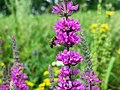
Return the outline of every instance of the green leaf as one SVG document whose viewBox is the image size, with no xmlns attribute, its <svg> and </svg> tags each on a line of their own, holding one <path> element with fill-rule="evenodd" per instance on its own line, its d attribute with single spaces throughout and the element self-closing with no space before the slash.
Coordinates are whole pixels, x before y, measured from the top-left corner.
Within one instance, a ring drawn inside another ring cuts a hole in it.
<svg viewBox="0 0 120 90">
<path fill-rule="evenodd" d="M 105 82 L 106 90 L 107 90 L 109 79 L 111 71 L 113 67 L 114 61 L 115 63 L 115 59 L 116 58 L 112 57 L 110 62 L 109 63 L 106 75 Z"/>
</svg>

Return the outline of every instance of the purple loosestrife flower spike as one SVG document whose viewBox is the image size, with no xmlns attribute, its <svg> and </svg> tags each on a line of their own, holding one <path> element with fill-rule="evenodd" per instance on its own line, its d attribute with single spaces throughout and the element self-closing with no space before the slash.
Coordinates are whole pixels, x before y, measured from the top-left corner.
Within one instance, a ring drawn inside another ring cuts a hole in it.
<svg viewBox="0 0 120 90">
<path fill-rule="evenodd" d="M 58 61 L 62 61 L 65 66 L 63 66 L 60 70 L 60 74 L 58 76 L 59 78 L 57 82 L 58 82 L 58 86 L 56 86 L 56 90 L 86 90 L 86 88 L 80 81 L 76 80 L 74 80 L 76 79 L 72 77 L 75 76 L 80 72 L 80 70 L 75 68 L 75 69 L 72 70 L 71 67 L 76 65 L 78 63 L 84 60 L 83 59 L 82 57 L 78 52 L 74 51 L 70 51 L 70 47 L 71 47 L 76 44 L 80 42 L 81 41 L 80 37 L 76 34 L 77 31 L 81 32 L 80 26 L 81 26 L 79 21 L 75 21 L 73 17 L 73 19 L 68 18 L 68 17 L 73 11 L 78 9 L 78 5 L 74 6 L 73 7 L 73 3 L 72 1 L 64 0 L 61 4 L 59 3 L 58 2 L 57 6 L 53 6 L 53 12 L 54 14 L 59 13 L 60 13 L 61 16 L 66 17 L 61 19 L 63 20 L 58 20 L 55 25 L 54 28 L 56 35 L 52 42 L 52 47 L 57 45 L 59 44 L 64 46 L 65 48 L 65 50 L 64 51 L 59 53 L 56 57 L 56 58 Z"/>
<path fill-rule="evenodd" d="M 16 37 L 12 36 L 13 51 L 13 55 L 15 60 L 15 62 L 11 69 L 11 82 L 10 83 L 14 85 L 11 85 L 15 87 L 13 88 L 16 90 L 29 90 L 28 86 L 26 85 L 25 80 L 28 78 L 26 74 L 22 72 L 24 71 L 23 70 L 27 69 L 23 66 L 24 65 L 20 63 L 18 52 L 15 38 Z"/>
</svg>

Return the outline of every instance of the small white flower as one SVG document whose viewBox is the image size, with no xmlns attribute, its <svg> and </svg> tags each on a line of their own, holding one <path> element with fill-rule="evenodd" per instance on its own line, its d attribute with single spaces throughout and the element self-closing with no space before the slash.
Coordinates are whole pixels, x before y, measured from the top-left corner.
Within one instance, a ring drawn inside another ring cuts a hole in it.
<svg viewBox="0 0 120 90">
<path fill-rule="evenodd" d="M 52 66 L 55 66 L 56 64 L 56 62 L 52 62 Z"/>
<path fill-rule="evenodd" d="M 56 66 L 63 66 L 64 65 L 63 62 L 59 61 L 57 61 L 56 64 Z"/>
</svg>

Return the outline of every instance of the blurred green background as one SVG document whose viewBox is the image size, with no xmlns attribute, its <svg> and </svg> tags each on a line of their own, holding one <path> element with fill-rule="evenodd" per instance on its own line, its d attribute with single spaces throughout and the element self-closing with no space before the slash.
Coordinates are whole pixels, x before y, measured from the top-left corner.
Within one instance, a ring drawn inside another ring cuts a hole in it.
<svg viewBox="0 0 120 90">
<path fill-rule="evenodd" d="M 0 0 L 0 40 L 2 40 L 2 44 L 0 44 L 0 71 L 1 73 L 3 65 L 13 64 L 14 62 L 12 52 L 12 43 L 11 36 L 14 34 L 16 38 L 18 46 L 20 58 L 22 63 L 26 66 L 27 66 L 26 72 L 28 76 L 29 77 L 27 82 L 28 82 L 30 89 L 30 90 L 34 90 L 35 88 L 39 87 L 39 84 L 43 82 L 45 78 L 48 78 L 48 76 L 45 76 L 44 73 L 48 69 L 48 65 L 55 61 L 57 53 L 58 54 L 62 49 L 63 51 L 63 47 L 56 47 L 52 49 L 50 47 L 49 43 L 51 40 L 55 35 L 55 33 L 53 27 L 56 21 L 56 20 L 60 19 L 59 15 L 54 15 L 51 13 L 52 9 L 52 6 L 57 2 L 62 0 Z M 101 75 L 103 74 L 107 77 L 104 78 L 108 84 L 105 84 L 105 86 L 109 90 L 120 90 L 120 9 L 120 0 L 103 0 L 101 4 L 96 0 L 73 0 L 74 4 L 79 4 L 79 10 L 74 13 L 71 17 L 75 17 L 75 20 L 80 20 L 82 29 L 85 35 L 89 48 L 92 53 L 91 55 L 97 51 L 101 52 L 104 54 L 98 53 L 97 54 L 101 56 L 99 57 L 103 57 L 107 58 L 103 52 L 107 53 L 108 51 L 110 58 L 109 56 L 109 60 L 106 60 L 100 67 L 98 63 L 102 61 L 103 59 L 100 61 L 96 63 L 96 62 L 93 56 L 92 56 L 93 60 L 93 66 L 101 79 Z M 99 37 L 95 35 L 96 33 L 91 32 L 91 25 L 94 23 L 105 23 L 109 24 L 110 29 L 108 33 L 100 34 Z M 95 45 L 95 41 L 94 37 L 97 37 L 100 41 L 100 43 L 104 43 L 108 41 L 109 40 L 111 41 L 107 43 L 112 45 L 109 47 L 105 47 L 106 49 L 98 42 Z M 74 47 L 74 49 L 80 51 L 81 53 L 80 45 L 81 44 L 79 44 Z M 106 11 L 111 11 L 115 14 L 114 15 L 109 12 L 107 15 Z M 0 83 L 2 82 L 2 77 L 0 72 Z M 99 38 L 106 36 L 105 40 Z M 99 10 L 99 3 L 101 7 Z M 102 88 L 101 90 L 105 90 L 106 89 Z M 79 65 L 79 66 L 83 65 L 84 63 Z M 41 89 L 36 89 L 39 90 L 43 90 Z M 96 45 L 96 47 L 92 47 Z M 98 68 L 103 67 L 100 69 Z"/>
</svg>

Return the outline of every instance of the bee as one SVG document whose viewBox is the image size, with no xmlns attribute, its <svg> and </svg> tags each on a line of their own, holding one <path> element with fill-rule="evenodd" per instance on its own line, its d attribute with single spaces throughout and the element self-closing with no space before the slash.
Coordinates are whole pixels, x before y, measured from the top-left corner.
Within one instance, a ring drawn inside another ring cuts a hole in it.
<svg viewBox="0 0 120 90">
<path fill-rule="evenodd" d="M 53 48 L 53 46 L 57 45 L 55 44 L 55 40 L 58 38 L 54 37 L 50 42 L 50 47 Z"/>
</svg>

